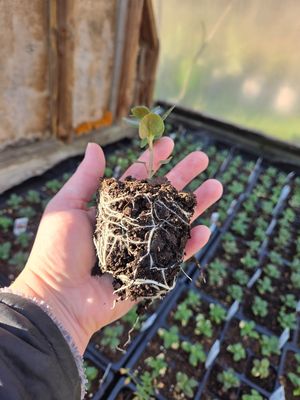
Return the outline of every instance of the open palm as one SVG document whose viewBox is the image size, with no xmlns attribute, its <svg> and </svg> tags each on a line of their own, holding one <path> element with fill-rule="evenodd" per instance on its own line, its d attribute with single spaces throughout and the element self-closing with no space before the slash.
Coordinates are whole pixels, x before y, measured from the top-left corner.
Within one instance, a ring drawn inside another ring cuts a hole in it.
<svg viewBox="0 0 300 400">
<path fill-rule="evenodd" d="M 57 317 L 71 335 L 82 354 L 92 334 L 97 330 L 125 314 L 133 304 L 129 300 L 117 302 L 113 308 L 116 296 L 113 292 L 111 275 L 104 275 L 100 277 L 91 276 L 91 270 L 95 263 L 96 257 L 92 239 L 95 222 L 95 209 L 87 209 L 87 204 L 97 189 L 105 168 L 105 159 L 102 149 L 96 144 L 89 144 L 84 159 L 74 174 L 50 202 L 47 207 L 42 218 L 31 254 L 25 268 L 12 287 L 22 292 L 46 301 L 52 308 Z M 166 176 L 177 190 L 183 189 L 186 185 L 207 167 L 209 158 L 203 153 L 199 151 L 190 154 L 175 166 Z M 211 205 L 219 199 L 222 193 L 222 186 L 218 181 L 211 179 L 203 183 L 195 192 L 197 199 L 197 205 L 193 219 L 195 219 Z M 187 243 L 185 251 L 185 259 L 189 258 L 206 244 L 210 235 L 209 229 L 205 226 L 195 226 L 191 232 L 191 237 Z M 161 160 L 166 160 L 173 151 L 173 141 L 165 137 L 156 142 L 154 149 L 154 169 L 158 170 Z M 141 179 L 146 178 L 146 169 L 142 163 L 135 163 L 123 174 L 122 179 L 129 175 Z M 147 162 L 149 155 L 146 150 L 138 160 Z"/>
</svg>

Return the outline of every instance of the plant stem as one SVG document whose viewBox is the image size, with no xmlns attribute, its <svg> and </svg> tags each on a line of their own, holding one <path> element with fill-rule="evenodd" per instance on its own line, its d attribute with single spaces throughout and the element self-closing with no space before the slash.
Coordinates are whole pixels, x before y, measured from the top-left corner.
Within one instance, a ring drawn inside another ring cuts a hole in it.
<svg viewBox="0 0 300 400">
<path fill-rule="evenodd" d="M 148 179 L 151 179 L 154 174 L 153 165 L 154 159 L 153 142 L 152 140 L 149 140 L 148 145 L 149 143 L 149 166 L 148 175 Z"/>
</svg>

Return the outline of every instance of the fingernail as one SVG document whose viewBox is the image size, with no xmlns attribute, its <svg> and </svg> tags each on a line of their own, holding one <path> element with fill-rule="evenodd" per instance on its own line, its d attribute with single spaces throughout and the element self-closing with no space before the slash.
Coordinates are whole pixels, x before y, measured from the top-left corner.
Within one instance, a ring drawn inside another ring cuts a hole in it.
<svg viewBox="0 0 300 400">
<path fill-rule="evenodd" d="M 92 146 L 91 147 L 92 143 L 90 141 L 87 145 L 85 152 L 85 157 L 86 157 Z"/>
</svg>

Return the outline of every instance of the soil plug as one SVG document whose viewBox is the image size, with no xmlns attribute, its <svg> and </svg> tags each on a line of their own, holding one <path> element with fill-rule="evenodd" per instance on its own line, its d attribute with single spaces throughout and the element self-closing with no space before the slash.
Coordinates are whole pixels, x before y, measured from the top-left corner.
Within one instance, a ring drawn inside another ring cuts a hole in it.
<svg viewBox="0 0 300 400">
<path fill-rule="evenodd" d="M 105 178 L 101 180 L 98 192 L 96 227 L 94 237 L 94 241 L 99 261 L 99 266 L 101 273 L 110 273 L 113 277 L 113 289 L 120 299 L 147 299 L 151 301 L 157 298 L 162 298 L 175 287 L 176 282 L 184 255 L 184 249 L 187 241 L 190 236 L 190 219 L 193 214 L 196 201 L 194 194 L 176 190 L 166 178 L 154 177 L 153 162 L 153 143 L 162 136 L 165 128 L 164 121 L 173 108 L 167 111 L 162 117 L 144 106 L 132 108 L 132 119 L 139 128 L 139 135 L 141 139 L 141 147 L 148 146 L 149 152 L 149 163 L 145 166 L 149 178 L 141 180 L 129 177 L 122 181 L 112 178 Z"/>
</svg>

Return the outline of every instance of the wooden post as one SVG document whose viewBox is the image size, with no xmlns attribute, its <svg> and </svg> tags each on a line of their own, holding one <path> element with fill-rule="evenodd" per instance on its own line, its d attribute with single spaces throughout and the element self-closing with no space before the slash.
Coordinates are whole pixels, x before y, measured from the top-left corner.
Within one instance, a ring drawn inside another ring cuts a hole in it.
<svg viewBox="0 0 300 400">
<path fill-rule="evenodd" d="M 58 41 L 58 88 L 59 86 L 57 105 L 58 103 L 57 120 L 57 137 L 66 141 L 71 141 L 73 127 L 72 124 L 72 99 L 73 77 L 73 54 L 74 46 L 72 30 L 72 23 L 74 23 L 73 13 L 74 7 L 74 0 L 66 0 L 62 1 L 57 0 Z"/>
<path fill-rule="evenodd" d="M 144 0 L 129 0 L 128 5 L 126 28 L 126 37 L 124 43 L 121 77 L 118 98 L 117 117 L 119 118 L 128 114 L 128 111 L 132 103 L 135 89 L 136 69 L 136 65 L 139 49 L 139 40 Z"/>
</svg>

